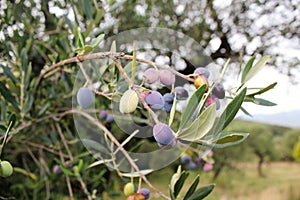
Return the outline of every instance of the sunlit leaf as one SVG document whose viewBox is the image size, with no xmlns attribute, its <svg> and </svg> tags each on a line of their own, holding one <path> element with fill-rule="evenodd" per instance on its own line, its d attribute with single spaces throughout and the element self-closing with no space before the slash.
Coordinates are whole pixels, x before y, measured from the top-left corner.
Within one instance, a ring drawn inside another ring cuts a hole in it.
<svg viewBox="0 0 300 200">
<path fill-rule="evenodd" d="M 202 97 L 205 92 L 206 88 L 206 85 L 203 85 L 195 91 L 189 99 L 188 103 L 182 114 L 180 123 L 179 128 L 179 130 L 184 129 L 182 128 L 186 127 L 188 122 L 191 122 L 191 117 L 194 112 L 196 109 L 198 105 L 201 100 Z"/>
<path fill-rule="evenodd" d="M 177 172 L 174 174 L 173 175 L 170 182 L 170 190 L 173 196 L 174 196 L 173 193 L 176 182 L 178 181 L 181 175 L 181 165 L 179 165 L 177 169 Z"/>
<path fill-rule="evenodd" d="M 155 170 L 150 169 L 146 169 L 144 170 L 140 170 L 139 172 L 125 173 L 121 173 L 121 176 L 128 177 L 140 177 L 142 173 L 142 175 L 147 175 L 153 172 Z"/>
<path fill-rule="evenodd" d="M 120 1 L 119 1 L 114 4 L 108 8 L 107 12 L 112 12 L 117 9 L 123 6 L 123 4 L 127 2 L 127 0 L 122 0 Z"/>
<path fill-rule="evenodd" d="M 91 41 L 91 46 L 94 48 L 98 47 L 101 42 L 101 40 L 102 42 L 105 36 L 105 34 L 100 34 L 99 36 Z"/>
<path fill-rule="evenodd" d="M 251 58 L 246 64 L 242 72 L 241 82 L 244 83 L 245 81 L 245 79 L 248 73 L 252 67 L 253 65 L 253 63 L 256 57 L 254 56 L 251 57 Z"/>
<path fill-rule="evenodd" d="M 271 84 L 266 87 L 263 88 L 258 90 L 259 91 L 248 94 L 246 95 L 250 97 L 250 96 L 254 96 L 257 95 L 262 94 L 274 88 L 277 84 L 277 82 L 275 82 Z"/>
<path fill-rule="evenodd" d="M 213 147 L 218 148 L 222 148 L 239 144 L 245 140 L 249 135 L 249 133 L 245 133 L 231 132 L 223 132 L 225 133 L 220 133 L 214 137 L 214 138 L 211 143 L 213 143 Z"/>
<path fill-rule="evenodd" d="M 205 109 L 192 123 L 188 128 L 184 129 L 178 133 L 178 138 L 188 141 L 192 141 L 199 140 L 205 136 L 211 129 L 213 127 L 216 116 L 216 104 L 214 103 Z"/>
<path fill-rule="evenodd" d="M 254 103 L 258 105 L 267 106 L 276 106 L 277 104 L 267 100 L 260 98 L 254 98 L 253 104 Z"/>
<path fill-rule="evenodd" d="M 267 56 L 263 56 L 249 71 L 245 77 L 243 83 L 247 82 L 248 81 L 256 75 L 265 65 L 270 58 L 270 57 L 268 54 Z"/>
<path fill-rule="evenodd" d="M 92 52 L 94 48 L 90 45 L 86 45 L 83 47 L 82 54 L 86 54 Z"/>
<path fill-rule="evenodd" d="M 215 126 L 214 133 L 218 133 L 222 130 L 227 127 L 229 123 L 233 120 L 241 106 L 244 100 L 247 90 L 247 88 L 244 88 L 236 97 L 231 100 L 231 101 L 227 106 L 219 118 Z"/>
</svg>

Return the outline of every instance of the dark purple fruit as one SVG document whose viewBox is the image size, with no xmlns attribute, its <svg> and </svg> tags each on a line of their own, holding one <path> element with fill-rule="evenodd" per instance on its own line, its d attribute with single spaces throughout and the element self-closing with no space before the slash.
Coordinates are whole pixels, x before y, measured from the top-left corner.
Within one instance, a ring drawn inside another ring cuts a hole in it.
<svg viewBox="0 0 300 200">
<path fill-rule="evenodd" d="M 188 164 L 191 160 L 191 156 L 189 155 L 183 155 L 181 158 L 181 163 L 184 164 Z"/>
<path fill-rule="evenodd" d="M 108 115 L 106 118 L 106 122 L 108 123 L 112 123 L 114 120 L 114 116 L 112 115 Z"/>
<path fill-rule="evenodd" d="M 169 86 L 175 83 L 175 75 L 170 71 L 166 69 L 164 69 L 160 71 L 159 76 L 160 82 L 164 85 Z"/>
<path fill-rule="evenodd" d="M 79 89 L 77 93 L 77 101 L 80 106 L 85 109 L 91 106 L 94 100 L 94 96 L 92 91 L 88 88 L 83 88 L 83 87 Z"/>
<path fill-rule="evenodd" d="M 189 162 L 188 164 L 188 168 L 191 170 L 196 170 L 197 169 L 197 165 L 193 162 Z"/>
<path fill-rule="evenodd" d="M 219 83 L 216 83 L 214 88 L 212 92 L 216 97 L 220 99 L 224 99 L 225 97 L 225 89 L 222 83 L 218 82 Z"/>
<path fill-rule="evenodd" d="M 172 129 L 166 124 L 162 123 L 157 123 L 153 128 L 153 135 L 156 141 L 161 145 L 166 145 L 174 143 L 174 141 L 175 137 L 174 137 Z"/>
<path fill-rule="evenodd" d="M 196 68 L 194 72 L 194 74 L 204 75 L 207 79 L 209 77 L 210 73 L 207 68 L 201 67 L 197 68 Z"/>
<path fill-rule="evenodd" d="M 101 120 L 106 118 L 107 116 L 107 111 L 105 110 L 101 110 L 99 114 L 99 119 L 101 119 Z"/>
<path fill-rule="evenodd" d="M 158 109 L 156 110 L 163 108 L 164 104 L 163 98 L 161 94 L 160 93 L 156 91 L 152 91 L 151 93 L 146 96 L 145 100 L 148 105 L 153 109 Z"/>
<path fill-rule="evenodd" d="M 176 88 L 175 86 L 174 91 L 176 95 L 176 99 L 179 100 L 184 100 L 188 99 L 189 96 L 187 90 L 180 86 L 177 87 Z"/>
<path fill-rule="evenodd" d="M 145 71 L 143 77 L 144 75 L 145 81 L 149 84 L 151 84 L 157 81 L 159 77 L 158 71 L 157 70 L 153 68 L 150 68 Z"/>
<path fill-rule="evenodd" d="M 142 188 L 137 192 L 141 194 L 145 197 L 145 200 L 149 199 L 150 197 L 150 193 L 149 189 L 145 188 Z"/>
</svg>

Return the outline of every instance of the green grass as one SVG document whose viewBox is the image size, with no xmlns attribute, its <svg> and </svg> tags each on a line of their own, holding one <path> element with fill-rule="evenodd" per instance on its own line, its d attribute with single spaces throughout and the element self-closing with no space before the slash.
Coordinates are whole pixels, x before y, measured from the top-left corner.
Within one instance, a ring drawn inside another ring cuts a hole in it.
<svg viewBox="0 0 300 200">
<path fill-rule="evenodd" d="M 267 177 L 259 177 L 256 170 L 256 165 L 251 163 L 239 163 L 235 165 L 237 169 L 228 169 L 222 172 L 219 177 L 215 182 L 216 186 L 211 195 L 210 195 L 205 199 L 209 200 L 248 200 L 252 199 L 259 200 L 266 200 L 270 199 L 275 200 L 300 200 L 300 164 L 284 162 L 272 162 L 264 165 L 263 170 L 266 176 Z M 149 175 L 149 179 L 155 187 L 159 189 L 166 194 L 168 194 L 168 184 L 173 172 L 171 169 L 167 168 Z M 200 186 L 212 183 L 211 179 L 212 177 L 212 173 L 206 173 L 199 171 L 191 172 L 183 191 L 187 191 L 188 187 L 197 175 L 199 172 L 201 177 Z M 108 198 L 104 199 L 119 200 L 125 200 L 124 196 L 120 197 Z M 161 199 L 152 191 L 152 200 L 157 200 Z"/>
</svg>

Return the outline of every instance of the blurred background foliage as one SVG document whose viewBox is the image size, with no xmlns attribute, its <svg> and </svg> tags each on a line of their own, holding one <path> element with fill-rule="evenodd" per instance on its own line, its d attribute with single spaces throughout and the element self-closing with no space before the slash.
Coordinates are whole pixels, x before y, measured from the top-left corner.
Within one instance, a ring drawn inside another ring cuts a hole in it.
<svg viewBox="0 0 300 200">
<path fill-rule="evenodd" d="M 70 184 L 76 200 L 95 194 L 104 198 L 121 195 L 122 186 L 120 178 L 104 166 L 83 170 L 94 160 L 80 142 L 76 134 L 71 115 L 60 118 L 60 114 L 71 108 L 72 87 L 77 66 L 72 64 L 62 67 L 49 76 L 44 77 L 41 85 L 37 85 L 41 74 L 52 64 L 76 55 L 75 50 L 78 46 L 78 38 L 75 33 L 79 28 L 88 43 L 104 32 L 107 37 L 129 29 L 141 27 L 158 27 L 175 29 L 188 35 L 200 43 L 211 58 L 221 67 L 227 58 L 231 58 L 238 72 L 240 53 L 246 61 L 253 53 L 272 55 L 272 63 L 283 73 L 289 76 L 294 81 L 293 77 L 299 70 L 299 60 L 296 54 L 299 46 L 300 25 L 299 12 L 299 0 L 280 1 L 252 0 L 229 1 L 211 0 L 204 1 L 192 0 L 179 1 L 175 0 L 144 0 L 140 1 L 132 0 L 85 1 L 81 0 L 1 0 L 0 5 L 0 80 L 1 84 L 0 107 L 0 117 L 1 139 L 3 138 L 9 115 L 14 112 L 18 118 L 18 122 L 10 135 L 2 158 L 10 161 L 15 168 L 14 176 L 7 178 L 0 178 L 0 197 L 20 199 L 61 199 L 70 196 Z M 294 161 L 293 149 L 299 149 L 298 138 L 300 131 L 286 128 L 236 121 L 228 129 L 250 132 L 250 137 L 239 146 L 215 150 L 216 165 L 212 176 L 216 181 L 223 172 L 229 169 L 238 169 L 237 162 L 255 163 L 258 176 L 268 176 L 268 171 L 263 167 L 266 162 Z M 54 165 L 65 165 L 67 173 L 53 174 Z M 75 175 L 72 169 L 80 164 L 83 159 L 83 166 L 79 174 Z M 112 129 L 116 135 L 119 129 L 113 125 Z M 288 56 L 280 47 L 288 48 Z"/>
</svg>

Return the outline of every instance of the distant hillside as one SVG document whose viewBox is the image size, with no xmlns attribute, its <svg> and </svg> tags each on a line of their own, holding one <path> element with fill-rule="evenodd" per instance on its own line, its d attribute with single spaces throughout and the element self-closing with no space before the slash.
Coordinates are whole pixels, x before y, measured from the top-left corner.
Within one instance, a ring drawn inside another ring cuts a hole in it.
<svg viewBox="0 0 300 200">
<path fill-rule="evenodd" d="M 260 122 L 272 125 L 283 126 L 293 128 L 300 128 L 300 110 L 294 110 L 296 111 L 291 111 L 278 113 L 274 114 L 266 114 L 254 115 L 252 118 L 248 116 L 240 116 L 239 119 L 250 121 L 253 121 Z"/>
</svg>

